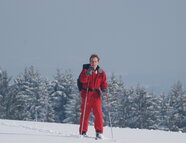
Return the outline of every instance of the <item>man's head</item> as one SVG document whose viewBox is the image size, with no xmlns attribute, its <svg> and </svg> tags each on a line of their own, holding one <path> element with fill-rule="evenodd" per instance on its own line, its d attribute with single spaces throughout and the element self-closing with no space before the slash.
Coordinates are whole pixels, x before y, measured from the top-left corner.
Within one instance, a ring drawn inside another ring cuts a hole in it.
<svg viewBox="0 0 186 143">
<path fill-rule="evenodd" d="M 96 69 L 99 63 L 100 58 L 99 57 L 98 55 L 94 54 L 92 54 L 89 59 L 89 60 L 91 67 L 94 67 L 92 68 Z"/>
</svg>

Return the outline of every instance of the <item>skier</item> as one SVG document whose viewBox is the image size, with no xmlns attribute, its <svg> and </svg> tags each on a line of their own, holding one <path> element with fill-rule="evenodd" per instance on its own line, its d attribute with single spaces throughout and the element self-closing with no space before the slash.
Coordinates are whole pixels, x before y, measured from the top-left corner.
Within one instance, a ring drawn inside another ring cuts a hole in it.
<svg viewBox="0 0 186 143">
<path fill-rule="evenodd" d="M 80 134 L 81 135 L 86 136 L 86 133 L 88 129 L 88 124 L 90 112 L 93 111 L 94 116 L 95 118 L 94 122 L 94 126 L 96 133 L 96 138 L 102 139 L 103 137 L 103 126 L 102 107 L 102 103 L 101 92 L 107 92 L 108 85 L 106 79 L 106 73 L 98 66 L 100 59 L 97 54 L 92 54 L 89 59 L 90 64 L 87 64 L 83 66 L 83 69 L 80 75 L 79 79 L 82 84 L 82 89 L 80 90 L 81 94 L 81 99 L 82 103 L 81 107 L 80 126 L 79 130 Z"/>
</svg>

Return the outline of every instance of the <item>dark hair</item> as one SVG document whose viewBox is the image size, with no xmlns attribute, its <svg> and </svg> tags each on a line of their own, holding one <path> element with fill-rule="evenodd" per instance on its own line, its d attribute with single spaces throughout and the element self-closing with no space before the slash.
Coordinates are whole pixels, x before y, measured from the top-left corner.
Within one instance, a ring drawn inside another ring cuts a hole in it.
<svg viewBox="0 0 186 143">
<path fill-rule="evenodd" d="M 92 54 L 89 59 L 90 62 L 92 58 L 97 58 L 99 62 L 100 59 L 98 55 L 96 54 Z"/>
</svg>

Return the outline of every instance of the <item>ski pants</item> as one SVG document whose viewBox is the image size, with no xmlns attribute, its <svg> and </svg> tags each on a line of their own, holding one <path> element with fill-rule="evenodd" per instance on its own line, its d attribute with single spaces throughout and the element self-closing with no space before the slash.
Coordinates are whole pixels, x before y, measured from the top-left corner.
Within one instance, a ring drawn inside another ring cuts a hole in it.
<svg viewBox="0 0 186 143">
<path fill-rule="evenodd" d="M 80 125 L 79 131 L 81 135 L 81 131 L 86 132 L 88 131 L 88 125 L 90 113 L 92 111 L 95 118 L 94 121 L 94 126 L 95 130 L 100 132 L 103 133 L 103 125 L 102 108 L 102 102 L 101 95 L 100 95 L 96 92 L 91 92 L 89 91 L 87 95 L 87 102 L 85 107 L 86 93 L 86 91 L 82 91 L 81 94 L 81 103 L 82 101 L 81 108 Z M 86 107 L 85 111 L 84 120 L 84 125 L 83 122 L 82 124 L 83 120 L 84 109 Z"/>
</svg>

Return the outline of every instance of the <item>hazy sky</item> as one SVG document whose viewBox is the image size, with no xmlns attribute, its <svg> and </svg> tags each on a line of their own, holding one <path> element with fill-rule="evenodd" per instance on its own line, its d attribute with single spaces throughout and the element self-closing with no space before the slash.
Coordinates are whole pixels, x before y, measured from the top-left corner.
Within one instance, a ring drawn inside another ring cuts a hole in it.
<svg viewBox="0 0 186 143">
<path fill-rule="evenodd" d="M 55 74 L 57 68 L 64 69 L 71 69 L 77 76 L 81 70 L 82 64 L 88 62 L 90 54 L 97 53 L 101 58 L 100 64 L 109 75 L 113 72 L 122 76 L 127 86 L 135 85 L 138 83 L 145 85 L 149 90 L 156 91 L 166 91 L 179 79 L 186 88 L 186 68 L 185 64 L 186 58 L 186 0 L 0 0 L 0 67 L 8 71 L 8 73 L 14 77 L 19 73 L 23 71 L 26 66 L 34 65 L 39 70 L 41 74 L 50 78 Z"/>
</svg>

